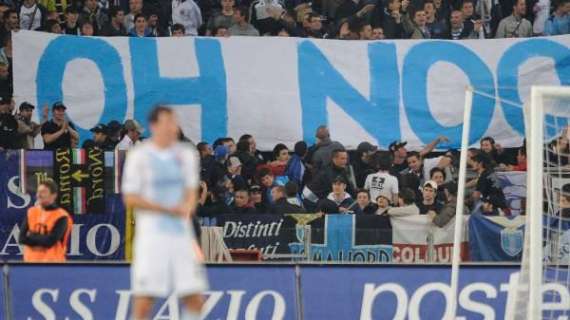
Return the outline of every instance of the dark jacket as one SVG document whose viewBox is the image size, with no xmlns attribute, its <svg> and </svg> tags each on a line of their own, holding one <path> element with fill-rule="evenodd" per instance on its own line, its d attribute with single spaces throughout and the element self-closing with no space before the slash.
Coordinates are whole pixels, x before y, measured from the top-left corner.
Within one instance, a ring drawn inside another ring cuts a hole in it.
<svg viewBox="0 0 570 320">
<path fill-rule="evenodd" d="M 282 198 L 278 200 L 272 205 L 271 212 L 273 214 L 281 214 L 300 213 L 306 213 L 305 209 L 299 206 L 289 203 L 286 198 Z"/>
<path fill-rule="evenodd" d="M 338 149 L 344 149 L 343 145 L 338 142 L 329 140 L 331 139 L 326 139 L 317 145 L 316 149 L 312 155 L 310 161 L 316 171 L 317 171 L 331 163 L 332 155 L 333 150 Z"/>
<path fill-rule="evenodd" d="M 389 12 L 385 11 L 384 13 L 383 20 L 383 24 L 384 34 L 386 39 L 403 39 L 404 37 L 404 33 L 401 21 L 398 24 L 396 21 L 391 15 Z"/>
<path fill-rule="evenodd" d="M 332 183 L 335 178 L 341 175 L 346 181 L 350 181 L 350 175 L 348 169 L 344 168 L 337 167 L 333 164 L 325 167 L 321 170 L 317 174 L 313 179 L 307 186 L 319 199 L 325 199 L 332 190 Z M 346 191 L 350 194 L 354 194 L 354 189 L 350 182 L 348 182 Z"/>
<path fill-rule="evenodd" d="M 375 214 L 378 209 L 378 207 L 377 205 L 373 203 L 369 203 L 366 207 L 362 208 L 357 204 L 356 204 L 351 208 L 355 215 L 356 214 L 364 214 L 366 215 L 371 214 Z"/>
<path fill-rule="evenodd" d="M 251 207 L 238 207 L 234 205 L 230 208 L 232 209 L 232 213 L 237 214 L 256 214 L 257 212 L 257 210 L 255 208 Z"/>
</svg>

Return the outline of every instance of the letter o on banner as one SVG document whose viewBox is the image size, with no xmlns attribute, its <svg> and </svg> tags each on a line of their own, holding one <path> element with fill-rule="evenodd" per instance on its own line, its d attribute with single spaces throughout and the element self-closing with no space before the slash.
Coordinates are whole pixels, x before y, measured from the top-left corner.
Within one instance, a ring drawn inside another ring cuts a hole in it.
<svg viewBox="0 0 570 320">
<path fill-rule="evenodd" d="M 477 90 L 495 97 L 495 88 L 493 75 L 482 59 L 469 49 L 459 44 L 440 41 L 423 42 L 412 47 L 407 54 L 404 60 L 402 79 L 403 83 L 403 101 L 409 123 L 414 133 L 426 145 L 440 135 L 445 135 L 451 139 L 450 144 L 458 147 L 461 143 L 460 139 L 462 135 L 462 124 L 450 127 L 442 126 L 431 113 L 427 96 L 427 85 L 429 69 L 437 62 L 443 61 L 454 64 L 466 74 L 472 86 Z M 495 100 L 474 94 L 473 103 L 474 107 L 472 113 L 471 130 L 469 138 L 470 144 L 476 142 L 485 134 L 493 117 Z M 458 102 L 457 108 L 463 109 L 464 103 Z"/>
<path fill-rule="evenodd" d="M 121 57 L 116 49 L 104 40 L 88 37 L 71 37 L 64 36 L 56 38 L 50 42 L 44 51 L 38 63 L 36 79 L 38 106 L 42 106 L 46 103 L 50 105 L 55 102 L 63 100 L 62 83 L 67 64 L 76 59 L 88 59 L 95 63 L 99 69 L 103 79 L 105 103 L 101 117 L 97 123 L 107 123 L 112 120 L 124 119 L 126 115 L 127 103 L 127 94 Z M 79 133 L 83 137 L 89 136 L 89 128 L 82 128 L 75 126 Z"/>
<path fill-rule="evenodd" d="M 555 70 L 561 85 L 570 85 L 570 65 L 568 61 L 570 58 L 570 49 L 554 41 L 545 39 L 530 39 L 513 45 L 504 53 L 498 64 L 497 74 L 498 90 L 498 94 L 501 100 L 501 106 L 507 121 L 512 128 L 520 134 L 524 136 L 524 121 L 523 108 L 506 103 L 504 101 L 522 105 L 518 89 L 519 82 L 519 67 L 529 59 L 539 57 L 551 58 L 554 62 Z M 551 117 L 546 120 L 554 124 L 555 119 Z M 549 130 L 550 135 L 558 134 Z M 562 122 L 556 122 L 559 126 Z"/>
<path fill-rule="evenodd" d="M 86 240 L 88 250 L 97 256 L 108 256 L 114 254 L 117 250 L 119 248 L 121 236 L 118 230 L 114 225 L 110 224 L 98 224 L 92 228 L 88 231 Z M 110 242 L 109 247 L 105 252 L 101 252 L 97 246 L 97 236 L 99 229 L 103 228 L 103 227 L 108 229 L 110 233 Z"/>
<path fill-rule="evenodd" d="M 245 319 L 256 319 L 260 318 L 257 315 L 261 302 L 265 296 L 269 296 L 273 297 L 274 302 L 274 306 L 273 313 L 270 319 L 274 319 L 275 320 L 279 319 L 283 319 L 285 315 L 285 301 L 283 297 L 279 293 L 272 290 L 266 290 L 260 292 L 254 296 L 247 306 L 245 313 Z"/>
</svg>

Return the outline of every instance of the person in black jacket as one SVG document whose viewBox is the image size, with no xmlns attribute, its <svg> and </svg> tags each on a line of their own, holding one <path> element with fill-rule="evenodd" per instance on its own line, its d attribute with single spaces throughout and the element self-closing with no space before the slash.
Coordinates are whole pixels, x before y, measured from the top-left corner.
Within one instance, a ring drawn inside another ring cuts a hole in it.
<svg viewBox="0 0 570 320">
<path fill-rule="evenodd" d="M 384 10 L 383 17 L 383 25 L 384 35 L 386 39 L 400 39 L 404 38 L 404 31 L 402 25 L 402 21 L 401 4 L 400 0 L 388 0 L 388 9 Z"/>
<path fill-rule="evenodd" d="M 355 214 L 375 214 L 378 209 L 378 206 L 370 201 L 370 195 L 369 191 L 364 189 L 360 189 L 357 194 L 356 202 L 352 206 L 347 209 L 351 210 Z"/>
<path fill-rule="evenodd" d="M 17 145 L 18 123 L 17 119 L 12 113 L 12 97 L 4 96 L 0 98 L 0 150 L 9 149 L 15 149 Z"/>
<path fill-rule="evenodd" d="M 351 181 L 351 175 L 348 169 L 348 154 L 346 150 L 342 149 L 335 149 L 332 154 L 332 161 L 330 165 L 326 166 L 318 172 L 311 182 L 307 185 L 303 191 L 303 194 L 305 198 L 305 208 L 313 208 L 319 199 L 324 199 L 328 196 L 332 189 L 332 183 L 334 179 L 340 176 L 344 178 L 347 183 L 347 187 L 346 191 L 350 194 L 354 194 L 355 187 Z"/>
<path fill-rule="evenodd" d="M 256 209 L 250 205 L 249 194 L 248 190 L 241 189 L 234 192 L 234 199 L 233 203 L 231 207 L 233 214 L 253 214 L 257 213 Z"/>
<path fill-rule="evenodd" d="M 271 214 L 280 214 L 301 213 L 306 213 L 305 209 L 299 206 L 292 204 L 287 201 L 285 187 L 281 186 L 276 186 L 272 188 L 271 192 L 273 200 L 273 204 L 271 210 Z"/>
</svg>

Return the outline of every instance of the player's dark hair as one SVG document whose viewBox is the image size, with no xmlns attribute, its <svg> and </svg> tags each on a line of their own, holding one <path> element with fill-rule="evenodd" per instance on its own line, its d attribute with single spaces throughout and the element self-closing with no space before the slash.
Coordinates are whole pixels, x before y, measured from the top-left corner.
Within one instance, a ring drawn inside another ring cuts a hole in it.
<svg viewBox="0 0 570 320">
<path fill-rule="evenodd" d="M 154 107 L 152 111 L 150 112 L 148 120 L 150 124 L 156 123 L 158 121 L 160 114 L 165 113 L 169 114 L 173 114 L 174 112 L 172 108 L 165 106 L 161 105 L 157 105 L 159 106 Z"/>
</svg>

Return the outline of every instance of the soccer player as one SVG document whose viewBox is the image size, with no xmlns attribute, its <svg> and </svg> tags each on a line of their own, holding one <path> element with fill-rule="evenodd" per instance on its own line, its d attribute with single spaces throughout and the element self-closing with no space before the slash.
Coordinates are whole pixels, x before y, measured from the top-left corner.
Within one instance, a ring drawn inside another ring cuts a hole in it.
<svg viewBox="0 0 570 320">
<path fill-rule="evenodd" d="M 207 290 L 208 286 L 201 260 L 201 256 L 189 218 L 194 214 L 198 200 L 199 178 L 199 158 L 195 150 L 189 145 L 178 142 L 178 121 L 172 109 L 164 106 L 157 106 L 151 113 L 149 119 L 151 138 L 129 151 L 126 161 L 124 174 L 123 191 L 125 204 L 134 209 L 137 220 L 134 243 L 134 255 L 131 270 L 131 284 L 134 297 L 133 306 L 133 320 L 149 319 L 155 298 L 166 298 L 171 294 L 175 294 L 184 304 L 182 319 L 199 319 L 203 301 L 202 292 Z"/>
</svg>

